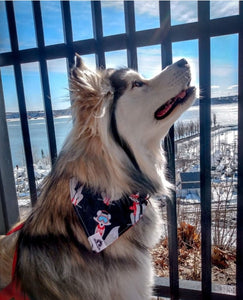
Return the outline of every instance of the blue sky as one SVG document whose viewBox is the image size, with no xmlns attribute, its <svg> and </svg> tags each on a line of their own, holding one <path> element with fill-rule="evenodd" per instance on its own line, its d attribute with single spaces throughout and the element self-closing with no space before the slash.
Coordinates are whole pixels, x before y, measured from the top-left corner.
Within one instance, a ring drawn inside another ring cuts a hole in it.
<svg viewBox="0 0 243 300">
<path fill-rule="evenodd" d="M 211 38 L 211 88 L 212 96 L 224 96 L 237 94 L 238 78 L 237 68 L 238 62 L 238 35 L 231 35 Z M 65 108 L 69 106 L 67 72 L 65 59 L 47 61 L 48 65 L 52 104 L 54 109 Z M 26 49 L 36 47 L 35 34 L 31 3 L 27 1 L 14 1 L 14 7 L 16 16 L 18 40 L 20 49 Z M 63 42 L 63 34 L 60 5 L 59 1 L 41 1 L 45 40 L 46 45 Z M 22 65 L 27 110 L 43 110 L 43 105 L 38 62 Z M 93 37 L 90 1 L 71 1 L 71 7 L 73 34 L 74 40 L 88 39 Z M 103 32 L 105 36 L 117 34 L 125 32 L 123 1 L 102 1 Z M 159 16 L 158 1 L 141 1 L 135 1 L 136 31 L 159 27 Z M 161 70 L 161 50 L 160 45 L 137 48 L 139 71 L 147 78 L 152 77 Z M 198 63 L 198 40 L 173 43 L 173 62 L 185 56 L 191 64 L 193 76 L 193 84 L 198 85 L 199 80 Z M 171 6 L 172 26 L 197 21 L 197 2 L 192 0 L 182 1 L 173 0 Z M 6 108 L 7 111 L 17 111 L 18 109 L 14 78 L 12 67 L 2 67 L 1 71 L 3 83 Z M 239 2 L 234 0 L 211 1 L 211 18 L 216 18 L 239 14 Z M 4 3 L 0 0 L 0 52 L 10 52 L 10 45 Z M 119 67 L 127 65 L 126 49 L 119 51 L 105 53 L 107 67 Z M 95 55 L 88 55 L 83 57 L 88 67 L 95 68 Z"/>
</svg>

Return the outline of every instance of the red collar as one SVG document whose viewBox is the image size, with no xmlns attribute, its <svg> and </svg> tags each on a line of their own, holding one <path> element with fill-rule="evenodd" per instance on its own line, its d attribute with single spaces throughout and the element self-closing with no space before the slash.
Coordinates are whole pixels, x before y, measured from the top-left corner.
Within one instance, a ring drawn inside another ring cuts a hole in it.
<svg viewBox="0 0 243 300">
<path fill-rule="evenodd" d="M 0 299 L 3 300 L 8 300 L 12 299 L 17 300 L 29 300 L 28 296 L 24 293 L 22 292 L 18 283 L 15 277 L 15 273 L 17 260 L 18 254 L 18 248 L 16 247 L 13 260 L 12 269 L 12 280 L 10 284 L 0 291 Z M 24 225 L 24 223 L 21 223 L 8 232 L 6 235 L 10 235 L 22 229 Z"/>
</svg>

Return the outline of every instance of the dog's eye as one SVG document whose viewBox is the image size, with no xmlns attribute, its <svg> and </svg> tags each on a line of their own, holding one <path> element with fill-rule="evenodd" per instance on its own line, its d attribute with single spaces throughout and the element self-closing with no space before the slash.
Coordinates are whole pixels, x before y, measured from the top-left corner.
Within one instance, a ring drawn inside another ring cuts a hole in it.
<svg viewBox="0 0 243 300">
<path fill-rule="evenodd" d="M 133 81 L 132 86 L 132 88 L 137 87 L 142 87 L 144 84 L 144 82 L 140 81 Z"/>
</svg>

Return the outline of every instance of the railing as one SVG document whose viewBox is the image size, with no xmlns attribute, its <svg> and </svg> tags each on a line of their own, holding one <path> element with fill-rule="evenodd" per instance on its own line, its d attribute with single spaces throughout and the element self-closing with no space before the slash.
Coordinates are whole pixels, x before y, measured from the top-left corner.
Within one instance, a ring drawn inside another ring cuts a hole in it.
<svg viewBox="0 0 243 300">
<path fill-rule="evenodd" d="M 10 52 L 0 54 L 0 67 L 13 66 L 15 79 L 21 124 L 24 142 L 24 150 L 32 205 L 36 202 L 37 197 L 34 173 L 32 152 L 21 68 L 21 64 L 31 62 L 39 62 L 44 104 L 51 161 L 54 163 L 57 153 L 52 107 L 50 100 L 50 86 L 48 77 L 47 60 L 57 58 L 66 58 L 68 67 L 72 66 L 75 51 L 81 55 L 95 54 L 97 67 L 106 67 L 105 52 L 127 49 L 127 66 L 136 69 L 138 68 L 137 47 L 156 45 L 161 45 L 162 65 L 164 67 L 172 63 L 172 42 L 197 39 L 199 44 L 199 57 L 200 119 L 200 154 L 201 232 L 202 282 L 178 281 L 178 261 L 176 199 L 175 193 L 167 208 L 168 224 L 170 279 L 156 279 L 156 285 L 154 291 L 155 296 L 176 299 L 243 299 L 243 166 L 243 26 L 243 2 L 239 1 L 239 15 L 232 16 L 216 19 L 210 19 L 210 1 L 198 1 L 198 21 L 193 23 L 171 26 L 171 18 L 170 1 L 159 1 L 160 28 L 136 31 L 134 1 L 124 1 L 125 33 L 108 36 L 103 36 L 101 1 L 91 1 L 93 32 L 93 38 L 79 41 L 73 41 L 73 36 L 70 7 L 70 1 L 61 1 L 61 6 L 64 37 L 64 43 L 45 46 L 41 6 L 39 1 L 33 1 L 32 5 L 37 41 L 37 47 L 23 50 L 19 50 L 13 1 L 6 1 L 5 5 L 10 36 L 11 48 Z M 228 34 L 238 34 L 239 47 L 238 70 L 238 189 L 237 216 L 237 277 L 236 296 L 229 295 L 223 287 L 212 285 L 211 266 L 211 208 L 210 123 L 211 119 L 210 112 L 211 85 L 210 38 Z M 0 85 L 0 138 L 1 144 L 0 167 L 0 233 L 5 233 L 18 217 L 18 210 L 7 130 L 2 85 Z M 170 173 L 172 181 L 175 181 L 175 157 L 172 128 L 169 134 L 170 138 L 165 140 L 165 146 L 168 152 Z"/>
</svg>

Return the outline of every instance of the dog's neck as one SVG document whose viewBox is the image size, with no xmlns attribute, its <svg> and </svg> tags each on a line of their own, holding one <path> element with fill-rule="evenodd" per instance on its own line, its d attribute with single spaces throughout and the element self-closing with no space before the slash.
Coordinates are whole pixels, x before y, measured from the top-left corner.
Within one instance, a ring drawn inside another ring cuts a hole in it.
<svg viewBox="0 0 243 300">
<path fill-rule="evenodd" d="M 157 141 L 148 142 L 144 141 L 139 144 L 132 141 L 129 144 L 133 152 L 140 169 L 142 173 L 146 175 L 156 187 L 156 192 L 162 194 L 167 195 L 172 187 L 170 183 L 167 180 L 165 176 L 167 163 L 165 158 L 164 151 L 161 145 L 162 141 L 158 139 Z"/>
<path fill-rule="evenodd" d="M 66 177 L 70 178 L 74 176 L 81 181 L 98 190 L 102 189 L 115 198 L 118 198 L 125 194 L 133 193 L 135 191 L 143 190 L 150 194 L 160 193 L 161 194 L 167 194 L 170 187 L 171 187 L 165 177 L 163 169 L 166 165 L 164 154 L 159 142 L 156 144 L 149 143 L 148 145 L 131 145 L 131 148 L 139 165 L 141 171 L 137 170 L 131 162 L 129 158 L 122 148 L 116 144 L 112 140 L 108 140 L 104 146 L 101 142 L 98 136 L 87 141 L 78 141 L 79 146 L 71 147 L 67 144 L 65 147 L 58 160 L 58 165 L 56 168 L 57 173 L 63 172 Z M 79 150 L 75 154 L 73 148 Z"/>
</svg>

